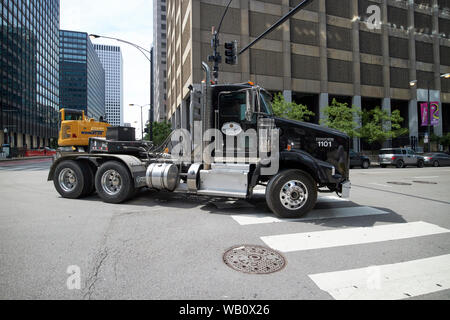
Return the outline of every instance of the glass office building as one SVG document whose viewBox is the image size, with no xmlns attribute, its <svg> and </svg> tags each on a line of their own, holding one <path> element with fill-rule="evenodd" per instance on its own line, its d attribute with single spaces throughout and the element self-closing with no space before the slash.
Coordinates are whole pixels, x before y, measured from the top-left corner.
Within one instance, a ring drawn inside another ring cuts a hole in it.
<svg viewBox="0 0 450 320">
<path fill-rule="evenodd" d="M 120 46 L 115 46 L 98 44 L 94 44 L 94 47 L 104 67 L 106 76 L 106 114 L 108 122 L 109 123 L 114 126 L 122 126 L 124 123 L 123 83 L 123 60 Z"/>
<path fill-rule="evenodd" d="M 28 148 L 36 148 L 50 145 L 51 138 L 56 138 L 58 133 L 57 126 L 59 103 L 59 20 L 60 0 L 31 0 L 27 1 L 7 0 L 0 0 L 0 23 L 1 27 L 0 40 L 0 143 L 10 143 L 12 147 L 19 148 L 26 146 Z"/>
<path fill-rule="evenodd" d="M 88 117 L 98 120 L 102 117 L 105 118 L 105 72 L 101 62 L 87 33 L 61 30 L 60 35 L 60 108 L 84 110 Z"/>
</svg>

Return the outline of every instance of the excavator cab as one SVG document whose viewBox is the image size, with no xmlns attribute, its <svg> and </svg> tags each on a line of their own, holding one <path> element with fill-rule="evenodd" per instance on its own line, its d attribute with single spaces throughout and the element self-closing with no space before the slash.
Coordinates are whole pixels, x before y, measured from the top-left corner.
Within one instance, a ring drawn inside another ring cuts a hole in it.
<svg viewBox="0 0 450 320">
<path fill-rule="evenodd" d="M 61 117 L 61 122 L 68 121 L 83 121 L 86 119 L 84 111 L 80 110 L 64 109 L 62 109 L 60 113 Z"/>
<path fill-rule="evenodd" d="M 109 124 L 102 121 L 98 122 L 94 119 L 88 119 L 83 110 L 61 109 L 60 112 L 60 129 L 58 143 L 60 147 L 88 147 L 90 138 L 105 138 Z"/>
</svg>

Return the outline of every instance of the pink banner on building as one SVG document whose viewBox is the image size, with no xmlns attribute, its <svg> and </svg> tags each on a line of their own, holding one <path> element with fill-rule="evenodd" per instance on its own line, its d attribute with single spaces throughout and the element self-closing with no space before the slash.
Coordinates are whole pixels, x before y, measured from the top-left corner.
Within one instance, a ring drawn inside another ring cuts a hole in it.
<svg viewBox="0 0 450 320">
<path fill-rule="evenodd" d="M 428 104 L 426 103 L 422 103 L 421 106 L 421 126 L 428 126 L 429 119 L 428 108 Z"/>
<path fill-rule="evenodd" d="M 432 102 L 431 105 L 431 126 L 438 126 L 440 121 L 440 107 L 439 102 Z M 430 119 L 428 103 L 422 103 L 421 106 L 421 125 L 424 126 L 428 126 Z"/>
</svg>

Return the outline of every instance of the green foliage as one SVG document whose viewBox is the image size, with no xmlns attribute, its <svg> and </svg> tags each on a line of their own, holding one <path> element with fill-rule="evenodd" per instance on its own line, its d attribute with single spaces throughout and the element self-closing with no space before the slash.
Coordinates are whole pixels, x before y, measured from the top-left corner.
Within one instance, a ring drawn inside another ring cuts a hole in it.
<svg viewBox="0 0 450 320">
<path fill-rule="evenodd" d="M 448 133 L 442 137 L 440 137 L 439 142 L 442 146 L 446 147 L 450 147 L 450 133 Z"/>
<path fill-rule="evenodd" d="M 275 95 L 272 105 L 275 116 L 282 118 L 293 120 L 302 121 L 309 121 L 310 117 L 314 117 L 316 114 L 309 110 L 308 111 L 308 107 L 304 105 L 298 104 L 294 102 L 287 102 L 282 94 L 280 93 Z"/>
<path fill-rule="evenodd" d="M 172 127 L 170 123 L 166 122 L 154 122 L 153 125 L 153 142 L 155 146 L 160 146 L 168 137 L 172 132 Z M 145 137 L 145 140 L 150 140 L 150 136 L 148 133 Z M 150 123 L 148 126 L 149 132 L 150 130 Z"/>
<path fill-rule="evenodd" d="M 369 111 L 365 110 L 362 113 L 363 124 L 360 130 L 360 137 L 365 138 L 370 145 L 375 142 L 382 143 L 389 139 L 392 139 L 407 134 L 409 130 L 400 126 L 404 120 L 401 116 L 399 110 L 394 110 L 391 115 L 387 111 L 380 108 L 381 107 L 377 107 Z"/>
<path fill-rule="evenodd" d="M 330 128 L 338 130 L 345 133 L 351 137 L 359 137 L 360 135 L 358 128 L 359 126 L 356 119 L 360 118 L 361 114 L 360 110 L 354 106 L 350 108 L 347 103 L 341 103 L 334 99 L 333 98 L 332 104 L 324 109 L 324 114 L 325 118 L 321 120 L 320 124 Z"/>
</svg>

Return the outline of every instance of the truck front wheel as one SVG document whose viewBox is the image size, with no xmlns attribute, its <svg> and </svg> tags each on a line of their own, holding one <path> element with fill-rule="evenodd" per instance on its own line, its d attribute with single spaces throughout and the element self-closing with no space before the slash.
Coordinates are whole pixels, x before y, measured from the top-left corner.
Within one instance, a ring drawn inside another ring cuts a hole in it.
<svg viewBox="0 0 450 320">
<path fill-rule="evenodd" d="M 96 189 L 98 194 L 103 201 L 107 203 L 117 204 L 122 203 L 130 199 L 134 195 L 135 189 L 131 175 L 127 168 L 121 163 L 114 161 L 109 161 L 102 165 L 96 173 L 95 182 Z"/>
<path fill-rule="evenodd" d="M 287 170 L 272 178 L 267 187 L 266 192 L 266 200 L 269 207 L 276 215 L 282 218 L 301 218 L 312 210 L 316 204 L 317 200 L 317 186 L 313 179 L 305 172 L 297 170 Z"/>
</svg>

